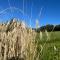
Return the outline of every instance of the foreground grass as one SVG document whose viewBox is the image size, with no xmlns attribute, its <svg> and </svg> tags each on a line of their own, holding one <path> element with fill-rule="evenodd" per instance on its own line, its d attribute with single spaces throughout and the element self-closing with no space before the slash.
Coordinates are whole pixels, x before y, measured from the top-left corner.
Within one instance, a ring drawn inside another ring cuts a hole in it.
<svg viewBox="0 0 60 60">
<path fill-rule="evenodd" d="M 38 32 L 40 33 L 35 32 L 35 30 L 33 30 L 30 28 L 31 29 L 26 28 L 25 24 L 23 22 L 21 23 L 18 22 L 14 20 L 8 24 L 4 25 L 4 24 L 0 27 L 5 26 L 5 28 L 2 28 L 0 32 L 0 60 L 60 60 L 60 32 L 46 32 L 48 31 L 42 32 Z"/>
<path fill-rule="evenodd" d="M 40 60 L 60 60 L 60 32 L 56 31 L 58 32 L 50 32 L 48 33 L 50 38 L 48 41 L 47 38 L 45 37 L 47 37 L 44 31 L 43 34 L 42 40 L 38 39 L 40 38 L 38 37 L 35 38 L 39 41 L 38 44 L 39 46 L 43 46 L 41 47 L 39 47 L 38 48 L 39 53 L 40 53 Z M 39 36 L 39 33 L 36 35 Z M 40 48 L 40 52 L 39 50 L 39 48 Z M 42 52 L 41 50 L 42 48 Z"/>
</svg>

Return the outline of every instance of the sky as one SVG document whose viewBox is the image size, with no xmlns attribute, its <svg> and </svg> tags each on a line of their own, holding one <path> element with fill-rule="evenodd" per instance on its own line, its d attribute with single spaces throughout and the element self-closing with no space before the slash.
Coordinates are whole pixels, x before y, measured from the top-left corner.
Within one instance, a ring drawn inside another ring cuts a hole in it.
<svg viewBox="0 0 60 60">
<path fill-rule="evenodd" d="M 60 24 L 60 0 L 0 0 L 0 22 L 3 22 L 1 23 L 6 22 L 12 19 L 12 18 L 16 18 L 21 20 L 19 21 L 23 21 L 27 23 L 27 25 L 31 26 L 30 25 L 32 26 L 30 27 L 36 27 L 36 19 L 38 22 L 39 26 L 43 26 L 47 24 L 52 24 L 57 25 L 55 24 Z"/>
</svg>

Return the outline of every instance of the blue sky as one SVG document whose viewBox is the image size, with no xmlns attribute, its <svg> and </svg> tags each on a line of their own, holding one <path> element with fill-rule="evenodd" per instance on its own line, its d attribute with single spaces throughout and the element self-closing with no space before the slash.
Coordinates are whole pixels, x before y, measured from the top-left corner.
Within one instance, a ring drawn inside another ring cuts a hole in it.
<svg viewBox="0 0 60 60">
<path fill-rule="evenodd" d="M 30 26 L 35 27 L 36 23 L 36 19 L 37 21 L 38 19 L 39 23 L 40 26 L 48 24 L 55 24 L 53 25 L 58 24 L 60 24 L 60 0 L 24 0 L 24 4 L 23 5 L 23 0 L 0 0 L 0 22 L 6 22 L 6 21 L 11 19 L 15 17 L 15 18 L 19 18 L 19 19 L 24 21 L 28 24 L 26 25 L 32 25 Z M 23 6 L 24 8 L 24 14 L 22 13 L 23 11 Z M 10 9 L 10 7 L 11 7 L 11 8 Z M 3 10 L 4 10 L 4 11 L 3 12 Z M 21 13 L 21 11 L 22 11 L 22 12 Z"/>
</svg>

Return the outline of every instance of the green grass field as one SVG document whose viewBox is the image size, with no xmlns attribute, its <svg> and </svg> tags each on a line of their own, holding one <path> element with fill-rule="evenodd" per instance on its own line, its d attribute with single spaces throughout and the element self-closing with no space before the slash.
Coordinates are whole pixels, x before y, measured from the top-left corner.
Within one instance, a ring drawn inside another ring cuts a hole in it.
<svg viewBox="0 0 60 60">
<path fill-rule="evenodd" d="M 39 48 L 39 47 L 38 48 L 37 48 L 39 52 L 37 53 L 40 54 L 40 58 L 38 59 L 43 60 L 60 60 L 60 32 L 59 31 L 57 32 L 51 32 L 47 33 L 49 34 L 49 38 L 51 39 L 47 39 L 47 37 L 44 31 L 43 34 L 42 40 L 39 39 L 39 32 L 37 35 L 36 40 L 38 40 L 38 46 L 39 46 L 41 45 L 42 47 L 43 48 L 40 47 L 40 49 Z M 41 50 L 42 49 L 42 52 Z"/>
</svg>

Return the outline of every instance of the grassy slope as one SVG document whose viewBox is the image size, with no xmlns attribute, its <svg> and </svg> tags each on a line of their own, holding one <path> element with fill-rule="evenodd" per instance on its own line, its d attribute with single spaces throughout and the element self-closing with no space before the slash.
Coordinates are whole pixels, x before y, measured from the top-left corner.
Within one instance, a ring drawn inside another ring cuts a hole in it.
<svg viewBox="0 0 60 60">
<path fill-rule="evenodd" d="M 39 38 L 39 43 L 37 44 L 44 46 L 42 52 L 40 54 L 40 60 L 60 60 L 60 32 L 49 32 L 50 40 L 48 40 L 46 39 L 46 35 L 47 34 L 43 33 L 43 37 L 41 41 Z M 54 47 L 55 45 L 56 49 L 55 51 Z M 38 50 L 40 53 L 39 49 Z M 38 34 L 36 35 L 38 36 Z M 36 38 L 38 39 L 38 37 Z"/>
</svg>

